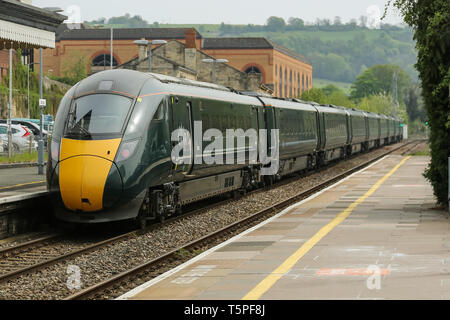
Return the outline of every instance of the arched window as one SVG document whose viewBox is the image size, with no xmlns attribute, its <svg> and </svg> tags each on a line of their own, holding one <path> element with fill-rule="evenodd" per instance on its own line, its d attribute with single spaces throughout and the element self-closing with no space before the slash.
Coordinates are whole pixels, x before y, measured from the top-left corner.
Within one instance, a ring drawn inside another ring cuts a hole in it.
<svg viewBox="0 0 450 320">
<path fill-rule="evenodd" d="M 92 61 L 91 68 L 92 73 L 93 73 L 111 68 L 110 67 L 111 57 L 109 53 L 98 54 Z M 119 65 L 118 64 L 117 60 L 113 57 L 113 67 L 117 67 Z"/>
<path fill-rule="evenodd" d="M 251 67 L 246 68 L 244 72 L 248 74 L 249 73 L 256 73 L 260 74 L 262 73 L 260 69 L 258 67 L 254 66 L 249 66 Z"/>
<path fill-rule="evenodd" d="M 300 86 L 301 88 L 300 83 L 300 75 L 298 72 L 297 77 L 298 82 L 297 89 L 297 95 L 299 98 L 301 94 L 300 91 Z"/>
</svg>

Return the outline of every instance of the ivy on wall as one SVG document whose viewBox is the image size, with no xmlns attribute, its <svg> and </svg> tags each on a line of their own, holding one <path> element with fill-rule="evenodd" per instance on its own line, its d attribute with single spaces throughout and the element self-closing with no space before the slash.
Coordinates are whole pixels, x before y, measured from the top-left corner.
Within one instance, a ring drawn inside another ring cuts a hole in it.
<svg viewBox="0 0 450 320">
<path fill-rule="evenodd" d="M 27 66 L 21 63 L 21 51 L 17 50 L 14 59 L 12 73 L 13 77 L 12 81 L 13 89 L 12 95 L 13 99 L 13 104 L 16 108 L 16 115 L 19 117 L 27 117 L 28 112 L 27 107 Z M 29 96 L 30 114 L 31 118 L 39 118 L 39 78 L 37 73 L 30 70 L 29 79 Z M 43 88 L 43 98 L 47 100 L 47 105 L 43 112 L 45 114 L 50 114 L 55 115 L 60 101 L 64 95 L 64 91 L 53 85 L 50 89 Z M 6 118 L 8 113 L 9 93 L 9 69 L 7 73 L 3 78 L 3 82 L 0 83 L 0 118 Z"/>
</svg>

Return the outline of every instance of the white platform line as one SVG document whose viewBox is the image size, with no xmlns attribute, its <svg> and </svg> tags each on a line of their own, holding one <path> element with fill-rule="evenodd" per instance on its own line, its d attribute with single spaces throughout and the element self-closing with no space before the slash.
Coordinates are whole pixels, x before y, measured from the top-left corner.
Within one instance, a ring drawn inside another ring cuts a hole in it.
<svg viewBox="0 0 450 320">
<path fill-rule="evenodd" d="M 342 183 L 353 176 L 366 170 L 388 157 L 390 156 L 387 155 L 368 166 L 354 173 L 330 186 L 292 205 L 270 218 L 247 230 L 212 248 L 211 248 L 180 265 L 166 272 L 143 284 L 118 297 L 114 300 L 125 300 L 129 299 L 150 287 L 167 278 L 210 254 L 248 234 L 281 216 L 304 203 L 313 199 L 332 188 Z"/>
<path fill-rule="evenodd" d="M 0 204 L 1 204 L 20 201 L 30 199 L 35 198 L 48 194 L 48 191 L 37 191 L 39 192 L 28 193 L 17 195 L 4 197 L 0 198 Z"/>
</svg>

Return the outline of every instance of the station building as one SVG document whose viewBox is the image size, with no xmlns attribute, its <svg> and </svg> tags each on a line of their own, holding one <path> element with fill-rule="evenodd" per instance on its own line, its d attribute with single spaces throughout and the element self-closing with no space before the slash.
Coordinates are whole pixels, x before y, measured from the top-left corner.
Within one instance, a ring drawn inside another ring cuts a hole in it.
<svg viewBox="0 0 450 320">
<path fill-rule="evenodd" d="M 138 46 L 132 42 L 137 39 L 176 41 L 185 45 L 187 36 L 194 34 L 195 47 L 210 56 L 229 60 L 228 65 L 240 71 L 248 74 L 252 73 L 261 74 L 263 85 L 279 97 L 295 97 L 300 95 L 302 91 L 312 89 L 312 66 L 303 56 L 265 38 L 204 38 L 197 30 L 189 28 L 125 28 L 112 30 L 113 45 L 113 67 L 119 66 L 139 57 Z M 109 68 L 111 60 L 111 29 L 90 29 L 86 28 L 70 29 L 64 24 L 57 29 L 55 48 L 44 50 L 43 57 L 43 72 L 61 76 L 73 65 L 81 60 L 86 66 L 88 75 Z M 38 53 L 34 54 L 38 59 Z"/>
</svg>

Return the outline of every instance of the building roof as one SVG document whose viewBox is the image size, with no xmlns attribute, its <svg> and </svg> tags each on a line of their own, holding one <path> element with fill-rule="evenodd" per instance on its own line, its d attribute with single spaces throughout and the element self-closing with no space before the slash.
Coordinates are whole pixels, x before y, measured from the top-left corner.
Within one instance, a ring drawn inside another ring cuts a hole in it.
<svg viewBox="0 0 450 320">
<path fill-rule="evenodd" d="M 54 32 L 58 25 L 62 23 L 67 17 L 67 16 L 43 9 L 14 0 L 0 0 L 0 5 L 1 9 L 0 14 L 0 20 L 2 20 L 43 30 Z"/>
<path fill-rule="evenodd" d="M 0 43 L 7 44 L 12 48 L 27 48 L 34 47 L 55 48 L 55 33 L 57 26 L 61 24 L 68 17 L 63 15 L 13 0 L 0 0 Z"/>
<path fill-rule="evenodd" d="M 142 38 L 149 39 L 185 39 L 185 31 L 193 28 L 117 28 L 113 30 L 113 39 L 138 39 Z M 56 41 L 65 40 L 110 40 L 110 28 L 92 29 L 87 28 L 83 29 L 68 29 L 66 25 L 65 27 L 58 28 L 56 37 Z M 203 38 L 196 30 L 197 38 Z"/>
<path fill-rule="evenodd" d="M 274 49 L 303 62 L 309 63 L 307 59 L 303 56 L 268 39 L 261 37 L 230 37 L 228 38 L 204 38 L 202 41 L 202 48 L 207 50 L 218 49 Z"/>
</svg>

